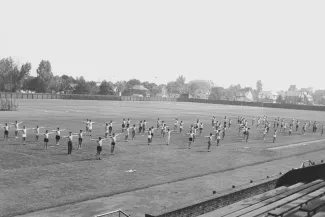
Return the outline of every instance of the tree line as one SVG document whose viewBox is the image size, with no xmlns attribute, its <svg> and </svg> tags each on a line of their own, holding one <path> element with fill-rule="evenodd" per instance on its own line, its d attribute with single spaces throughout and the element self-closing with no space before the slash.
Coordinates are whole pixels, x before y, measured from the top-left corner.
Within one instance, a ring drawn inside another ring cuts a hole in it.
<svg viewBox="0 0 325 217">
<path fill-rule="evenodd" d="M 63 93 L 70 87 L 72 88 L 71 93 L 75 94 L 104 95 L 119 95 L 130 96 L 135 92 L 131 89 L 135 85 L 142 85 L 148 89 L 150 96 L 164 95 L 171 96 L 174 94 L 189 94 L 197 98 L 207 98 L 213 100 L 234 100 L 238 91 L 242 89 L 241 84 L 231 85 L 227 88 L 218 86 L 211 81 L 207 82 L 186 82 L 186 78 L 181 75 L 175 81 L 171 81 L 166 84 L 157 84 L 153 82 L 146 81 L 142 82 L 137 79 L 131 79 L 128 81 L 119 81 L 115 82 L 103 80 L 99 85 L 94 81 L 86 81 L 82 76 L 74 78 L 67 75 L 58 76 L 53 73 L 50 61 L 46 60 L 41 60 L 36 70 L 36 76 L 31 76 L 30 74 L 32 67 L 31 63 L 21 63 L 10 57 L 0 59 L 0 92 L 8 91 L 12 92 L 23 91 L 30 91 L 40 93 Z M 255 89 L 248 87 L 253 95 L 255 100 L 258 100 L 260 94 L 263 90 L 263 85 L 261 80 L 257 80 Z M 298 90 L 310 93 L 314 98 L 321 99 L 325 94 L 325 90 L 312 91 L 311 88 L 302 88 Z M 297 85 L 290 85 L 287 91 L 298 91 Z M 285 100 L 279 95 L 277 102 L 281 103 Z M 323 100 L 325 103 L 325 96 Z"/>
</svg>

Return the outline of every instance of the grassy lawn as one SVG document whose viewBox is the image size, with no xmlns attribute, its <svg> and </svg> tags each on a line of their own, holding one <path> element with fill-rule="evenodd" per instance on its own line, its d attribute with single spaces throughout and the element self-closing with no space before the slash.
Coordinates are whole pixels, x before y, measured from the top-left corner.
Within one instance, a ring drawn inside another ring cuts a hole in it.
<svg viewBox="0 0 325 217">
<path fill-rule="evenodd" d="M 325 123 L 325 118 L 321 112 L 274 109 L 259 108 L 218 105 L 163 102 L 130 102 L 84 101 L 39 100 L 20 100 L 20 111 L 14 112 L 1 112 L 1 123 L 12 122 L 16 120 L 23 121 L 26 127 L 45 126 L 51 130 L 56 128 L 67 129 L 62 135 L 67 135 L 67 131 L 77 132 L 81 129 L 85 130 L 85 124 L 81 122 L 87 118 L 95 121 L 93 137 L 103 136 L 105 128 L 98 126 L 106 121 L 112 120 L 117 122 L 113 127 L 113 131 L 120 132 L 122 118 L 130 118 L 136 124 L 141 120 L 145 120 L 155 127 L 158 117 L 171 126 L 175 117 L 183 119 L 185 129 L 198 118 L 203 121 L 206 135 L 211 131 L 211 117 L 216 116 L 220 121 L 225 116 L 233 118 L 233 126 L 219 147 L 213 146 L 211 152 L 207 153 L 207 141 L 201 136 L 189 151 L 187 147 L 188 137 L 177 133 L 172 134 L 171 145 L 167 147 L 157 131 L 152 145 L 148 146 L 146 136 L 137 136 L 134 141 L 125 142 L 122 135 L 116 146 L 116 151 L 114 157 L 109 154 L 110 146 L 108 141 L 104 142 L 102 161 L 95 161 L 96 143 L 85 138 L 82 150 L 77 150 L 75 145 L 71 155 L 67 156 L 67 145 L 65 141 L 61 142 L 60 146 L 51 146 L 47 151 L 43 151 L 43 143 L 37 144 L 34 140 L 33 132 L 29 132 L 26 146 L 21 145 L 21 140 L 13 140 L 11 131 L 11 141 L 7 142 L 0 141 L 0 212 L 0 216 L 8 216 L 56 206 L 115 194 L 196 177 L 230 169 L 237 168 L 306 153 L 319 151 L 325 149 L 321 143 L 305 147 L 272 151 L 266 148 L 305 141 L 321 139 L 320 133 L 314 134 L 310 132 L 305 136 L 300 135 L 300 131 L 294 133 L 290 137 L 286 134 L 278 133 L 277 143 L 273 144 L 271 140 L 272 127 L 267 141 L 261 141 L 261 129 L 252 129 L 249 143 L 244 142 L 237 136 L 238 130 L 236 123 L 238 115 L 250 118 L 266 113 L 271 121 L 276 117 L 283 117 L 287 119 L 296 118 L 300 120 L 315 120 Z M 137 170 L 133 173 L 124 172 L 131 169 Z M 49 141 L 55 143 L 53 135 Z"/>
</svg>

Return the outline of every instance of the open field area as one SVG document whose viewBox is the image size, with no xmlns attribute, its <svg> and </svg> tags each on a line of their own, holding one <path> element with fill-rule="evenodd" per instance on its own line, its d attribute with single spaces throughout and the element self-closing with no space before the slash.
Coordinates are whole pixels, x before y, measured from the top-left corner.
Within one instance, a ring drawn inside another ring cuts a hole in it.
<svg viewBox="0 0 325 217">
<path fill-rule="evenodd" d="M 120 201 L 133 200 L 132 206 L 139 212 L 145 213 L 146 209 L 153 209 L 147 206 L 149 197 L 152 201 L 162 191 L 169 191 L 169 197 L 164 200 L 157 200 L 157 209 L 174 204 L 187 202 L 211 193 L 211 186 L 215 185 L 220 190 L 229 188 L 229 182 L 221 177 L 219 183 L 217 176 L 212 176 L 221 172 L 233 171 L 232 175 L 238 185 L 252 178 L 257 178 L 256 170 L 264 171 L 266 166 L 273 172 L 280 172 L 282 167 L 289 168 L 308 157 L 312 160 L 321 160 L 325 153 L 325 147 L 322 141 L 308 145 L 300 145 L 289 148 L 269 149 L 275 147 L 322 139 L 319 132 L 313 134 L 309 128 L 307 135 L 301 135 L 301 131 L 294 131 L 292 136 L 288 136 L 288 132 L 278 134 L 276 143 L 272 143 L 273 121 L 275 117 L 283 117 L 287 120 L 294 118 L 301 120 L 317 120 L 321 124 L 325 124 L 325 117 L 323 112 L 288 110 L 203 104 L 164 102 L 138 102 L 39 100 L 21 100 L 19 110 L 15 112 L 1 112 L 1 123 L 12 122 L 16 120 L 23 121 L 26 127 L 44 126 L 48 129 L 53 130 L 57 127 L 68 130 L 62 133 L 65 137 L 69 131 L 76 132 L 85 129 L 85 124 L 81 122 L 88 118 L 94 121 L 93 137 L 104 136 L 104 128 L 98 125 L 111 120 L 118 122 L 113 125 L 113 132 L 120 132 L 122 118 L 130 118 L 135 125 L 141 120 L 147 120 L 150 126 L 156 126 L 156 121 L 158 117 L 171 126 L 176 117 L 183 121 L 185 130 L 198 119 L 202 120 L 204 124 L 204 134 L 212 133 L 211 122 L 211 117 L 215 115 L 219 121 L 225 116 L 232 118 L 232 127 L 219 147 L 213 144 L 211 152 L 207 152 L 207 140 L 202 136 L 197 139 L 191 150 L 188 149 L 188 136 L 178 133 L 172 133 L 171 144 L 166 147 L 164 139 L 160 139 L 160 132 L 156 132 L 152 144 L 148 146 L 147 137 L 137 135 L 135 140 L 127 142 L 123 141 L 124 137 L 119 137 L 116 147 L 115 155 L 110 156 L 110 141 L 105 141 L 103 146 L 102 161 L 95 160 L 96 144 L 85 137 L 82 150 L 76 148 L 77 141 L 74 142 L 74 149 L 71 155 L 67 155 L 67 146 L 66 141 L 62 140 L 60 145 L 56 147 L 53 134 L 50 138 L 51 145 L 46 152 L 43 148 L 43 143 L 37 144 L 34 140 L 34 132 L 28 132 L 27 146 L 21 145 L 20 139 L 15 140 L 11 129 L 9 142 L 0 141 L 0 216 L 13 216 L 47 208 L 125 193 L 143 189 L 156 188 L 150 191 L 150 195 L 142 194 L 137 194 L 136 199 L 131 196 L 119 197 Z M 238 136 L 237 117 L 242 116 L 247 117 L 250 125 L 252 117 L 260 116 L 265 113 L 268 117 L 272 124 L 267 141 L 262 140 L 262 130 L 252 127 L 249 142 L 245 142 Z M 197 179 L 203 176 L 210 176 L 206 182 L 207 188 L 191 188 L 197 183 L 206 183 Z M 182 181 L 181 194 L 174 193 L 178 188 L 173 184 Z M 112 204 L 112 208 L 106 206 L 105 210 L 109 211 L 119 208 Z M 132 173 L 126 173 L 130 168 L 137 171 Z M 236 175 L 236 168 L 242 170 Z M 186 200 L 180 201 L 185 196 Z"/>
</svg>

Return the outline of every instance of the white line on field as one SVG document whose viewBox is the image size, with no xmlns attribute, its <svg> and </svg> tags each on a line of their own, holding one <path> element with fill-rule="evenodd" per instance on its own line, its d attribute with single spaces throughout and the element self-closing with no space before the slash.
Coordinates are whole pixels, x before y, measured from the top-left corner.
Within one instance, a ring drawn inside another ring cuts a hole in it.
<svg viewBox="0 0 325 217">
<path fill-rule="evenodd" d="M 317 140 L 305 142 L 297 143 L 288 145 L 275 147 L 269 148 L 267 149 L 270 150 L 276 150 L 280 149 L 289 148 L 293 147 L 306 145 L 320 142 L 325 141 L 325 139 L 320 139 L 322 140 Z"/>
</svg>

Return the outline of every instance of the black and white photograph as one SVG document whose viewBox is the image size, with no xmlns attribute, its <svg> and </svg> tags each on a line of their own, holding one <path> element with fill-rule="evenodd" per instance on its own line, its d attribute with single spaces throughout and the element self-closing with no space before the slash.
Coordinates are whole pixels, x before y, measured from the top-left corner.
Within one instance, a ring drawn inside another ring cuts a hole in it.
<svg viewBox="0 0 325 217">
<path fill-rule="evenodd" d="M 325 217 L 325 1 L 279 0 L 268 1 L 262 0 L 92 0 L 0 0 L 0 217 Z"/>
</svg>

